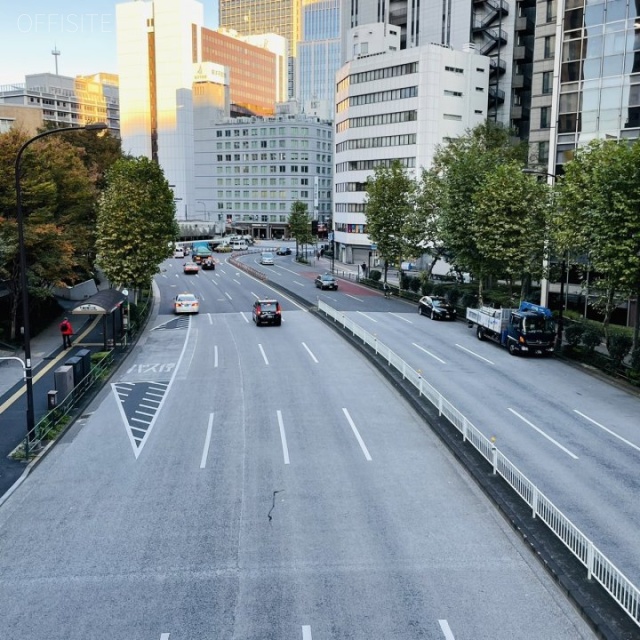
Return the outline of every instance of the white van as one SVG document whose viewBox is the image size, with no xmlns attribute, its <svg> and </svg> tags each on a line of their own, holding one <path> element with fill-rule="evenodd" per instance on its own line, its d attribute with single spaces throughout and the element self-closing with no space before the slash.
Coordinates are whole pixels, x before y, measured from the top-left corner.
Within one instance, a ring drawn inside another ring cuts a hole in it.
<svg viewBox="0 0 640 640">
<path fill-rule="evenodd" d="M 240 251 L 247 250 L 248 248 L 248 244 L 243 240 L 235 240 L 233 241 L 232 241 L 230 246 L 233 251 Z"/>
<path fill-rule="evenodd" d="M 179 259 L 180 259 L 184 258 L 185 254 L 184 249 L 181 247 L 175 247 L 173 257 Z"/>
</svg>

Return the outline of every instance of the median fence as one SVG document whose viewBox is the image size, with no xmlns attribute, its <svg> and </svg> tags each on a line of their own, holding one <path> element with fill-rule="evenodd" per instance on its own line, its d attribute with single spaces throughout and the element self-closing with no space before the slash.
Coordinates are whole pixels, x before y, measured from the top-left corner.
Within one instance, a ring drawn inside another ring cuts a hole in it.
<svg viewBox="0 0 640 640">
<path fill-rule="evenodd" d="M 319 300 L 318 309 L 372 349 L 378 357 L 386 361 L 388 365 L 395 368 L 416 390 L 436 407 L 440 415 L 445 417 L 461 434 L 464 442 L 468 442 L 492 465 L 493 473 L 499 475 L 531 508 L 533 517 L 541 519 L 587 569 L 587 578 L 596 580 L 631 618 L 640 627 L 640 590 L 618 570 L 598 548 L 523 474 L 497 448 L 492 441 L 485 437 L 478 429 L 415 370 L 373 335 L 365 330 L 343 314 Z"/>
</svg>

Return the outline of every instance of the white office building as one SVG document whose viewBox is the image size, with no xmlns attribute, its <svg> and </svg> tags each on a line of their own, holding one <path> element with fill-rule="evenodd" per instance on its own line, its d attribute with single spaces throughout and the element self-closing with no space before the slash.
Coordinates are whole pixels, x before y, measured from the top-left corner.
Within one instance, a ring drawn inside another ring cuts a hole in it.
<svg viewBox="0 0 640 640">
<path fill-rule="evenodd" d="M 376 23 L 353 28 L 350 33 L 350 50 L 353 57 L 337 74 L 333 228 L 337 259 L 348 264 L 368 261 L 371 243 L 367 234 L 364 207 L 366 182 L 376 166 L 389 164 L 396 159 L 416 177 L 422 168 L 430 166 L 437 146 L 460 135 L 486 120 L 489 79 L 489 58 L 478 54 L 469 46 L 466 51 L 455 51 L 448 47 L 434 44 L 400 50 L 400 31 L 398 27 Z"/>
</svg>

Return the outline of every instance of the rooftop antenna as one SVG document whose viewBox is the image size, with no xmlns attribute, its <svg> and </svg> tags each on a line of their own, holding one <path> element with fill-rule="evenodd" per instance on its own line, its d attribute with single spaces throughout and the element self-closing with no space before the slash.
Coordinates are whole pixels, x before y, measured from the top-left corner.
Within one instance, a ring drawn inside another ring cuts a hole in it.
<svg viewBox="0 0 640 640">
<path fill-rule="evenodd" d="M 58 57 L 60 54 L 60 52 L 54 44 L 54 48 L 51 52 L 55 59 L 55 74 L 58 75 Z"/>
</svg>

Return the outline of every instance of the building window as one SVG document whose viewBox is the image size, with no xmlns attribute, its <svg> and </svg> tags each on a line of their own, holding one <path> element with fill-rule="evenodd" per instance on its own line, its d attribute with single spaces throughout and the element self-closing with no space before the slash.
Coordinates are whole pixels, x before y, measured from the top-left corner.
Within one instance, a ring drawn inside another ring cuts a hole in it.
<svg viewBox="0 0 640 640">
<path fill-rule="evenodd" d="M 552 71 L 546 71 L 542 73 L 542 94 L 552 94 Z"/>
<path fill-rule="evenodd" d="M 555 21 L 554 10 L 554 0 L 547 0 L 546 5 L 546 22 L 548 23 L 553 22 Z"/>
<path fill-rule="evenodd" d="M 544 59 L 554 58 L 555 40 L 554 36 L 544 36 Z"/>
<path fill-rule="evenodd" d="M 550 107 L 546 106 L 547 107 L 541 107 L 540 112 L 540 128 L 545 129 L 550 127 Z"/>
<path fill-rule="evenodd" d="M 538 163 L 545 163 L 548 161 L 549 153 L 549 141 L 543 141 L 538 143 Z"/>
</svg>

